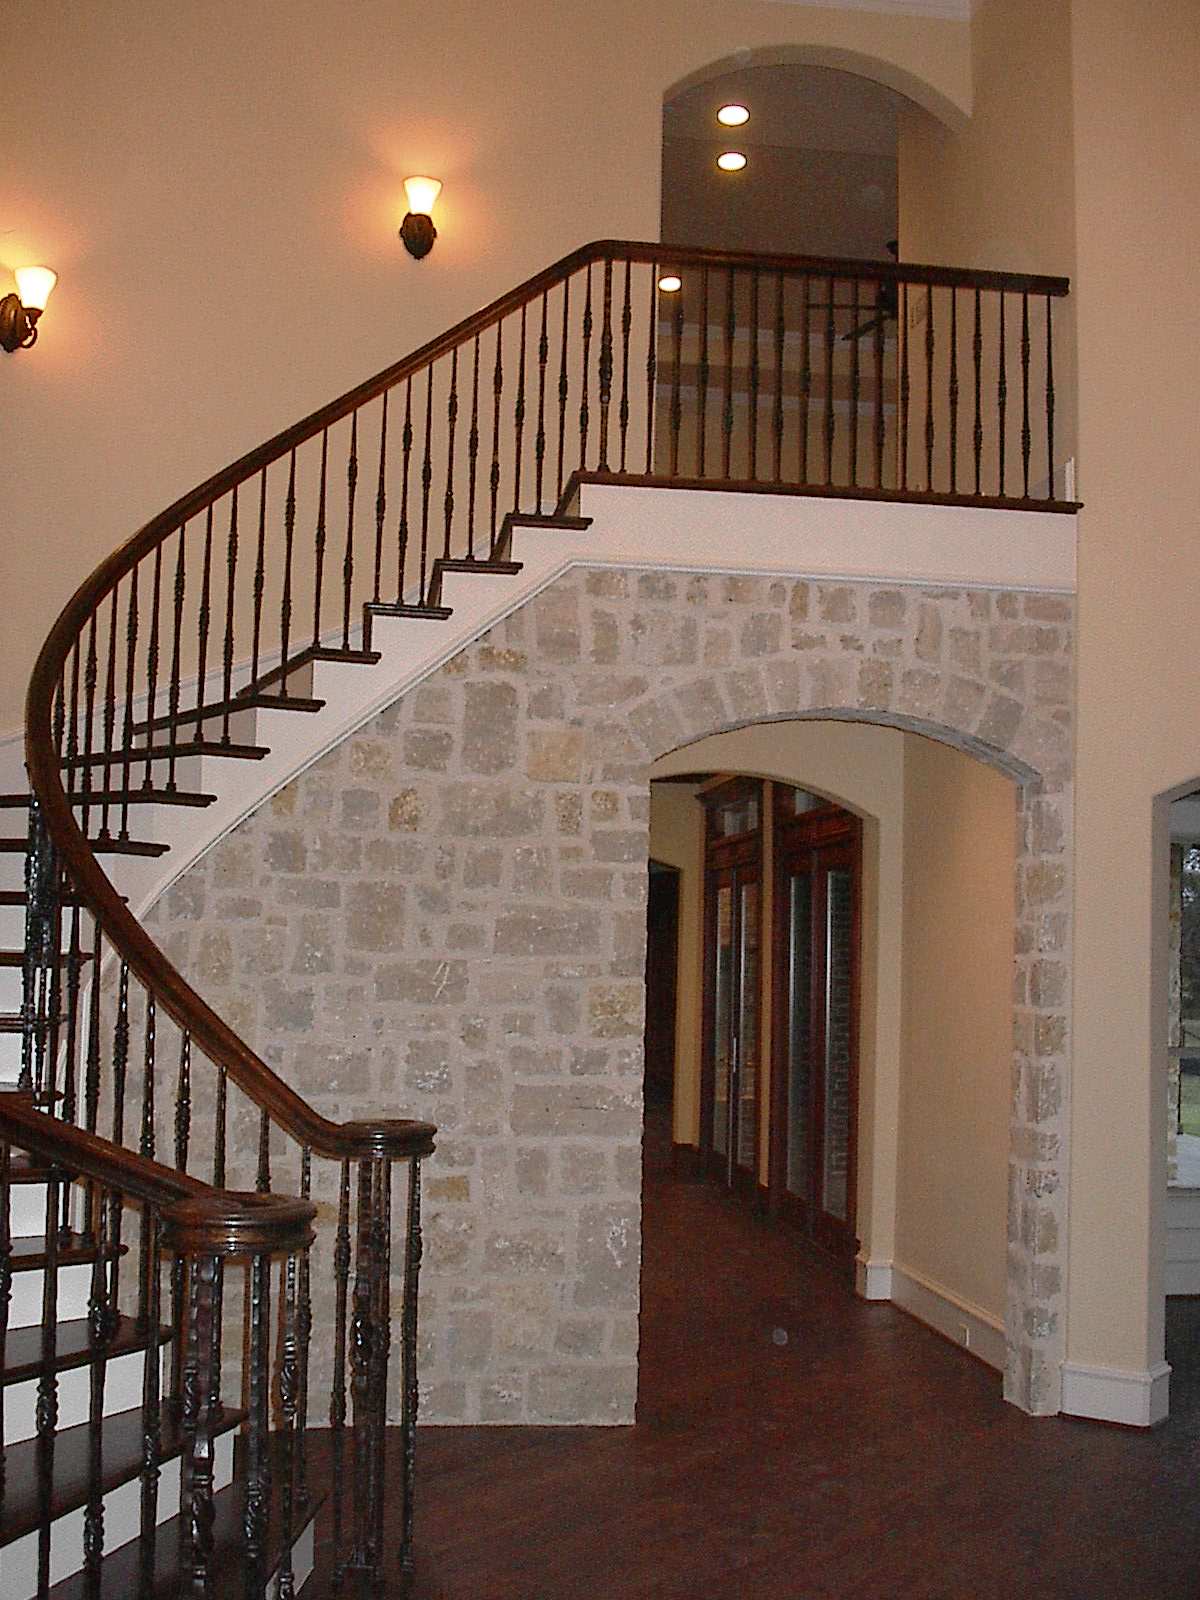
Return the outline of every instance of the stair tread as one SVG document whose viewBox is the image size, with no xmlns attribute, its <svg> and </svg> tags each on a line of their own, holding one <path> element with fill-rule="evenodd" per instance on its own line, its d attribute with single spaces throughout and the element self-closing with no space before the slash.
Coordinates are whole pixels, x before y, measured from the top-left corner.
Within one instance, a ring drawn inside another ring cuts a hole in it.
<svg viewBox="0 0 1200 1600">
<path fill-rule="evenodd" d="M 230 714 L 251 709 L 280 709 L 314 713 L 322 710 L 326 702 L 312 697 L 270 694 L 254 687 L 236 694 L 229 701 L 219 700 L 172 714 L 168 713 L 134 724 L 131 731 L 135 734 L 222 720 L 227 710 Z"/>
<path fill-rule="evenodd" d="M 139 1586 L 140 1543 L 136 1538 L 103 1556 L 99 1587 L 90 1596 L 83 1571 L 61 1581 L 48 1591 L 48 1600 L 126 1600 L 135 1593 L 142 1600 L 175 1600 L 187 1589 L 178 1572 L 185 1521 L 178 1516 L 160 1524 L 156 1530 L 153 1579 L 147 1591 Z M 239 1471 L 233 1483 L 213 1496 L 214 1515 L 211 1594 L 214 1600 L 243 1600 L 245 1585 L 244 1479 Z M 282 1498 L 279 1435 L 270 1440 L 273 1471 L 265 1542 L 267 1575 L 274 1571 L 282 1554 Z M 326 1490 L 311 1485 L 307 1505 L 294 1511 L 293 1542 L 305 1530 L 326 1498 Z"/>
<path fill-rule="evenodd" d="M 0 890 L 0 906 L 8 906 L 25 905 L 27 901 L 27 895 L 24 889 Z M 80 896 L 72 894 L 63 894 L 60 898 L 60 903 L 62 907 L 86 906 L 86 902 Z M 122 900 L 127 902 L 127 897 L 121 896 Z"/>
<path fill-rule="evenodd" d="M 41 1326 L 7 1330 L 4 1351 L 4 1363 L 0 1370 L 0 1386 L 26 1381 L 38 1377 L 41 1369 Z M 89 1364 L 91 1357 L 88 1318 L 58 1322 L 56 1336 L 55 1370 L 59 1372 Z M 138 1330 L 135 1319 L 120 1315 L 112 1337 L 104 1352 L 108 1359 L 143 1350 L 152 1342 L 149 1334 Z M 171 1338 L 171 1329 L 163 1325 L 158 1332 L 157 1342 L 165 1345 Z"/>
<path fill-rule="evenodd" d="M 45 1235 L 29 1235 L 13 1238 L 10 1264 L 12 1272 L 42 1270 L 46 1267 Z M 71 1234 L 65 1242 L 59 1241 L 57 1249 L 57 1263 L 58 1267 L 91 1263 L 100 1255 L 109 1260 L 114 1254 L 112 1246 L 99 1247 L 81 1235 Z M 123 1243 L 118 1250 L 121 1255 L 127 1254 L 128 1246 Z"/>
<path fill-rule="evenodd" d="M 25 958 L 24 950 L 0 949 L 0 968 L 23 968 Z M 93 952 L 80 950 L 74 953 L 77 960 L 82 963 L 90 961 L 93 957 Z M 66 965 L 71 958 L 73 952 L 67 951 L 60 951 L 58 965 Z"/>
<path fill-rule="evenodd" d="M 245 695 L 262 692 L 270 684 L 283 680 L 299 672 L 311 662 L 331 662 L 355 665 L 376 665 L 381 658 L 380 652 L 364 649 L 357 649 L 326 646 L 308 646 L 290 659 L 286 665 L 281 664 L 260 675 L 253 683 L 239 693 Z"/>
<path fill-rule="evenodd" d="M 371 617 L 377 616 L 405 618 L 409 617 L 430 620 L 447 620 L 453 615 L 452 608 L 440 605 L 428 605 L 376 602 L 368 602 L 364 609 Z"/>
<path fill-rule="evenodd" d="M 0 1536 L 0 1549 L 38 1527 L 40 1501 L 37 1462 L 39 1442 L 36 1438 L 6 1447 L 6 1492 Z M 51 1514 L 55 1518 L 86 1505 L 89 1495 L 91 1425 L 87 1421 L 55 1433 Z M 139 1476 L 143 1457 L 143 1416 L 141 1407 L 104 1416 L 101 1426 L 101 1486 L 104 1493 Z M 160 1461 L 179 1455 L 183 1432 L 170 1407 L 163 1405 Z M 214 1433 L 219 1436 L 239 1426 L 247 1414 L 243 1411 L 221 1407 Z"/>
<path fill-rule="evenodd" d="M 92 838 L 88 840 L 94 854 L 118 854 L 136 856 L 159 856 L 169 851 L 170 845 L 155 842 L 113 838 L 107 839 Z M 0 853 L 24 854 L 27 847 L 26 838 L 0 838 Z"/>
<path fill-rule="evenodd" d="M 63 761 L 64 768 L 128 764 L 135 765 L 148 759 L 153 761 L 194 756 L 213 756 L 252 760 L 264 759 L 270 752 L 269 747 L 201 739 L 103 752 L 99 752 Z"/>
</svg>

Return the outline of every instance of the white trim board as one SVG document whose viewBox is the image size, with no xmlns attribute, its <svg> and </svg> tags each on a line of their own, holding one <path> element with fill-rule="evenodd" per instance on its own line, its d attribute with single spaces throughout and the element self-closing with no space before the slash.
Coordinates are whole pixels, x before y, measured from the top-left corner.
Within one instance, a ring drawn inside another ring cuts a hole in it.
<svg viewBox="0 0 1200 1600">
<path fill-rule="evenodd" d="M 1005 1368 L 1006 1342 L 1002 1322 L 980 1306 L 956 1294 L 928 1277 L 898 1263 L 865 1261 L 860 1258 L 856 1263 L 856 1288 L 861 1297 L 873 1301 L 890 1301 L 999 1372 Z"/>
<path fill-rule="evenodd" d="M 1150 1427 L 1166 1419 L 1169 1411 L 1169 1383 L 1171 1367 L 1163 1361 L 1146 1370 L 1124 1370 L 1065 1362 L 1062 1369 L 1062 1412 L 1072 1416 L 1143 1428 Z"/>
</svg>

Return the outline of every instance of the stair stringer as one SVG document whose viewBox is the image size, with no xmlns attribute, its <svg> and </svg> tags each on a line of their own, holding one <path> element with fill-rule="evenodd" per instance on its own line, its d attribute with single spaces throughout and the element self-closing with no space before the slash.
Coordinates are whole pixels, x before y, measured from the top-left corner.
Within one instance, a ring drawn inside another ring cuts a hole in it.
<svg viewBox="0 0 1200 1600">
<path fill-rule="evenodd" d="M 1071 593 L 1075 586 L 1075 515 L 926 505 L 751 492 L 676 490 L 585 482 L 578 486 L 578 510 L 592 525 L 513 526 L 510 556 L 522 565 L 519 573 L 447 571 L 441 600 L 453 611 L 448 619 L 376 616 L 370 645 L 381 654 L 375 666 L 315 660 L 289 688 L 325 701 L 322 710 L 307 715 L 276 709 L 239 710 L 234 738 L 270 747 L 268 756 L 256 763 L 192 756 L 178 762 L 178 786 L 218 795 L 216 803 L 202 811 L 152 806 L 138 809 L 137 836 L 170 845 L 165 857 L 113 859 L 107 868 L 114 884 L 139 917 L 201 856 L 280 789 L 462 650 L 573 567 L 581 565 L 768 576 Z"/>
</svg>

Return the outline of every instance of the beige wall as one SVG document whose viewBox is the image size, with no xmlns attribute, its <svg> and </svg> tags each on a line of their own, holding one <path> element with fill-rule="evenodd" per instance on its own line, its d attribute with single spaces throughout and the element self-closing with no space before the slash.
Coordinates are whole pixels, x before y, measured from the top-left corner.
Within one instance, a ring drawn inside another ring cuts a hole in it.
<svg viewBox="0 0 1200 1600">
<path fill-rule="evenodd" d="M 1165 810 L 1155 795 L 1194 786 L 1200 766 L 1195 653 L 1196 535 L 1200 485 L 1195 416 L 1200 330 L 1196 309 L 1196 263 L 1200 255 L 1200 33 L 1192 0 L 1161 0 L 1135 7 L 1126 0 L 1081 0 L 1073 5 L 1080 391 L 1080 607 L 1077 843 L 1076 942 L 1068 1354 L 1071 1361 L 1137 1371 L 1162 1357 L 1164 1098 L 1166 1077 L 1168 840 Z"/>
<path fill-rule="evenodd" d="M 1 357 L 5 390 L 4 581 L 23 593 L 0 641 L 0 731 L 18 722 L 28 665 L 54 614 L 86 572 L 143 521 L 212 471 L 591 237 L 655 237 L 658 223 L 662 94 L 716 60 L 753 59 L 759 47 L 801 47 L 834 64 L 883 57 L 890 76 L 922 78 L 948 105 L 970 106 L 966 24 L 755 2 L 526 0 L 509 8 L 452 0 L 432 8 L 364 0 L 336 19 L 316 0 L 245 5 L 241 0 L 194 0 L 170 7 L 139 0 L 84 6 L 60 0 L 9 0 L 4 25 L 20 45 L 21 71 L 8 74 L 3 98 L 0 269 L 43 260 L 62 274 L 36 351 Z M 426 170 L 445 180 L 434 255 L 414 264 L 394 236 L 404 209 L 401 179 Z"/>
<path fill-rule="evenodd" d="M 696 785 L 652 782 L 650 790 L 650 856 L 676 868 L 680 871 L 676 1013 L 676 1065 L 673 1104 L 673 1138 L 677 1143 L 698 1143 L 700 1108 L 699 1099 L 702 995 L 703 885 L 703 810 L 695 799 Z"/>
<path fill-rule="evenodd" d="M 1013 783 L 998 772 L 944 745 L 910 734 L 905 741 L 904 799 L 905 831 L 903 1025 L 896 1250 L 896 1264 L 1000 1320 L 1004 1319 L 1011 1056 L 1015 795 Z"/>
</svg>

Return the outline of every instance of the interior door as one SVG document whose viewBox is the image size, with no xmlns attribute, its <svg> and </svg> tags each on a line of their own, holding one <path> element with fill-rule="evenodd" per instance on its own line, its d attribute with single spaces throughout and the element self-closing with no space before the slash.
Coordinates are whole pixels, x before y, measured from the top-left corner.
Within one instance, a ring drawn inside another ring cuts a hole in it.
<svg viewBox="0 0 1200 1600">
<path fill-rule="evenodd" d="M 800 827 L 783 830 L 777 868 L 776 943 L 783 969 L 779 974 L 772 1126 L 772 1198 L 778 1209 L 798 1222 L 816 1241 L 839 1254 L 856 1251 L 854 1200 L 855 1185 L 858 1006 L 858 824 L 849 814 L 829 806 L 823 816 L 809 816 Z"/>
<path fill-rule="evenodd" d="M 705 1129 L 710 1170 L 732 1187 L 753 1187 L 757 1182 L 761 967 L 761 880 L 757 867 L 742 865 L 715 869 L 708 874 L 708 995 Z"/>
</svg>

